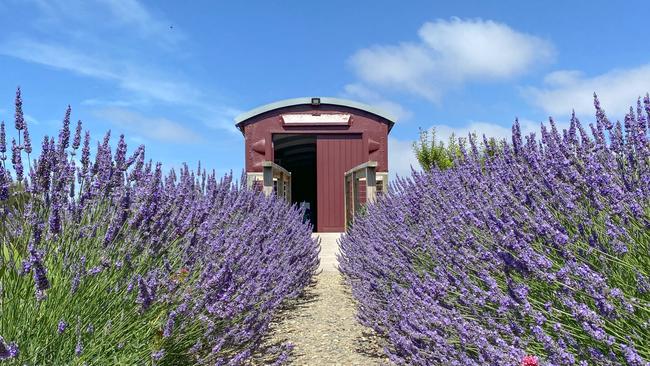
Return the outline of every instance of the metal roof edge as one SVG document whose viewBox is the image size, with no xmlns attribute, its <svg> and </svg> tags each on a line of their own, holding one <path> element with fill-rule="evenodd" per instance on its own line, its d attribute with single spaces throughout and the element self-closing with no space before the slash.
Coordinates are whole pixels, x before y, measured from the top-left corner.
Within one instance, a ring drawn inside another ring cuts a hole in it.
<svg viewBox="0 0 650 366">
<path fill-rule="evenodd" d="M 276 101 L 250 110 L 239 115 L 234 119 L 236 124 L 237 125 L 260 114 L 277 109 L 299 105 L 311 105 L 312 98 L 319 98 L 317 97 L 300 97 Z M 391 128 L 397 119 L 395 117 L 378 108 L 368 105 L 350 100 L 330 97 L 320 97 L 320 104 L 335 105 L 353 108 L 368 112 L 383 118 L 391 122 Z"/>
</svg>

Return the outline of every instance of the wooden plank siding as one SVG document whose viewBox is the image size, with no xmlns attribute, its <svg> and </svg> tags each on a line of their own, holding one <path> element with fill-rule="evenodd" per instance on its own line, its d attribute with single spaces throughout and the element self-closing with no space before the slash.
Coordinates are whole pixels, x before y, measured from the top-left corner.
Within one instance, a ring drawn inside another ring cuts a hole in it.
<svg viewBox="0 0 650 366">
<path fill-rule="evenodd" d="M 317 135 L 317 198 L 318 202 L 317 213 L 317 232 L 341 232 L 345 231 L 344 182 L 344 173 L 367 160 L 367 154 L 364 154 L 362 134 L 331 134 L 327 135 Z"/>
</svg>

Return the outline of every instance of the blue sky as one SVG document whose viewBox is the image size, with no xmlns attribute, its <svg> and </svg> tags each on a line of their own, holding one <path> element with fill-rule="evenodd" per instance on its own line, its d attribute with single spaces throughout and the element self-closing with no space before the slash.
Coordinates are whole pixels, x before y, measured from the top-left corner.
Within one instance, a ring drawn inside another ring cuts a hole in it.
<svg viewBox="0 0 650 366">
<path fill-rule="evenodd" d="M 533 131 L 552 114 L 562 125 L 574 107 L 587 123 L 592 120 L 591 94 L 596 91 L 611 119 L 622 119 L 627 108 L 650 89 L 650 50 L 647 46 L 647 14 L 641 9 L 604 1 L 537 2 L 433 1 L 241 1 L 31 0 L 0 0 L 0 118 L 12 123 L 15 86 L 23 88 L 24 107 L 34 140 L 57 131 L 67 105 L 72 105 L 74 119 L 81 119 L 97 140 L 108 128 L 116 135 L 124 133 L 131 149 L 144 142 L 150 157 L 171 166 L 199 161 L 221 173 L 231 170 L 238 174 L 243 166 L 243 139 L 232 120 L 238 113 L 275 100 L 301 96 L 326 96 L 343 97 L 378 106 L 399 117 L 390 137 L 389 167 L 393 173 L 404 174 L 414 162 L 409 143 L 417 138 L 418 128 L 436 127 L 443 138 L 453 132 L 463 135 L 470 131 L 497 137 L 506 137 L 514 117 L 519 117 L 526 131 Z"/>
</svg>

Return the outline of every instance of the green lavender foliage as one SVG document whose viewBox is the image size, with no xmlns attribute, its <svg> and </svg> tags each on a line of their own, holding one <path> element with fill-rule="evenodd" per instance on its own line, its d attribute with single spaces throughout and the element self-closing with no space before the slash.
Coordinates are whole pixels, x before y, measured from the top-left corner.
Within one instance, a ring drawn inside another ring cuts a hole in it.
<svg viewBox="0 0 650 366">
<path fill-rule="evenodd" d="M 163 174 L 162 165 L 145 160 L 144 145 L 128 156 L 124 135 L 120 137 L 113 152 L 109 132 L 99 144 L 91 162 L 90 135 L 87 131 L 81 149 L 82 130 L 81 121 L 71 137 L 69 107 L 57 140 L 45 136 L 39 153 L 24 176 L 21 155 L 28 150 L 24 143 L 12 144 L 11 165 L 0 155 L 0 365 L 138 365 L 243 364 L 257 350 L 271 320 L 285 299 L 298 296 L 309 283 L 318 266 L 318 244 L 311 236 L 311 226 L 303 221 L 303 210 L 275 197 L 268 197 L 234 182 L 231 173 L 219 179 L 215 173 L 200 168 L 192 172 L 185 164 L 177 173 L 173 169 Z M 19 90 L 16 100 L 16 126 L 19 133 L 25 130 Z M 0 125 L 0 154 L 6 151 L 5 130 Z M 286 359 L 289 346 L 280 347 L 279 360 Z"/>
<path fill-rule="evenodd" d="M 162 258 L 180 258 L 172 253 L 159 252 L 155 254 L 147 247 L 137 249 L 132 244 L 142 240 L 135 230 L 115 241 L 111 252 L 101 250 L 112 217 L 119 213 L 117 208 L 107 198 L 87 208 L 77 222 L 64 221 L 60 235 L 50 238 L 40 250 L 50 253 L 65 253 L 65 255 L 46 255 L 43 260 L 50 286 L 42 300 L 34 301 L 34 276 L 22 274 L 22 263 L 29 260 L 28 244 L 35 233 L 28 221 L 11 219 L 1 222 L 0 233 L 2 252 L 0 256 L 0 278 L 2 282 L 0 328 L 6 340 L 38 340 L 19 344 L 21 354 L 35 356 L 18 359 L 23 363 L 38 365 L 71 363 L 80 365 L 96 363 L 99 358 L 107 364 L 137 364 L 143 360 L 148 360 L 157 343 L 162 343 L 159 324 L 166 316 L 168 307 L 158 302 L 144 312 L 137 302 L 137 287 L 128 291 L 129 283 L 135 275 L 145 276 L 152 270 L 162 266 Z M 48 217 L 43 203 L 27 192 L 14 193 L 6 205 L 12 205 L 11 215 L 31 215 Z M 86 272 L 77 289 L 73 290 L 73 283 L 85 266 Z M 65 329 L 59 334 L 59 322 L 66 323 Z M 178 251 L 173 242 L 166 251 Z M 127 254 L 131 259 L 128 264 L 123 260 Z M 178 269 L 179 261 L 170 264 Z M 14 191 L 20 191 L 21 187 L 14 187 Z"/>
</svg>

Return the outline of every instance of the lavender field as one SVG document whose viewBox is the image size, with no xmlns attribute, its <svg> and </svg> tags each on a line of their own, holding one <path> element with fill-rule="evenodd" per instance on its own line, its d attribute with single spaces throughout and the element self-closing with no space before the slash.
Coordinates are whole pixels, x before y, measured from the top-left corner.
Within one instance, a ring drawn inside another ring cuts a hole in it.
<svg viewBox="0 0 650 366">
<path fill-rule="evenodd" d="M 568 129 L 560 131 L 552 119 L 535 135 L 522 136 L 517 120 L 512 127 L 512 141 L 495 144 L 470 138 L 459 144 L 461 154 L 450 169 L 416 172 L 393 183 L 389 193 L 364 209 L 341 240 L 340 270 L 358 305 L 358 320 L 377 334 L 390 361 L 398 365 L 650 365 L 650 99 L 648 95 L 619 122 L 611 122 L 595 97 L 596 118 L 586 126 L 573 115 Z M 0 365 L 119 364 L 185 365 L 190 364 L 238 365 L 251 363 L 257 353 L 272 351 L 264 360 L 278 365 L 291 362 L 291 343 L 262 349 L 271 322 L 288 299 L 298 298 L 313 279 L 319 264 L 319 248 L 302 208 L 248 189 L 228 175 L 221 177 L 204 169 L 185 166 L 177 172 L 145 158 L 144 145 L 129 152 L 123 135 L 112 143 L 110 132 L 95 142 L 80 122 L 72 124 L 70 107 L 66 110 L 58 137 L 43 137 L 38 153 L 33 151 L 19 88 L 15 101 L 15 117 L 12 126 L 0 125 Z"/>
<path fill-rule="evenodd" d="M 596 123 L 582 124 L 574 115 L 567 130 L 559 131 L 552 119 L 541 130 L 541 134 L 522 137 L 518 121 L 512 126 L 512 141 L 496 146 L 471 139 L 453 168 L 444 171 L 416 172 L 395 182 L 390 193 L 357 219 L 342 241 L 341 269 L 359 304 L 359 320 L 382 336 L 387 343 L 384 350 L 396 365 L 650 365 L 650 143 L 648 139 L 650 99 L 647 95 L 619 122 L 610 121 L 595 98 Z"/>
<path fill-rule="evenodd" d="M 162 165 L 146 159 L 144 145 L 128 152 L 124 136 L 120 136 L 113 152 L 110 131 L 100 141 L 93 141 L 81 122 L 71 127 L 71 111 L 68 107 L 58 137 L 43 136 L 39 155 L 35 156 L 22 109 L 20 89 L 15 99 L 15 123 L 0 130 L 0 345 L 0 365 L 183 364 L 240 364 L 256 350 L 273 316 L 285 299 L 296 297 L 309 282 L 318 265 L 318 244 L 311 237 L 311 227 L 303 221 L 303 210 L 244 188 L 229 175 L 220 178 L 202 168 L 163 171 Z M 277 363 L 285 361 L 289 345 L 277 348 Z"/>
</svg>

